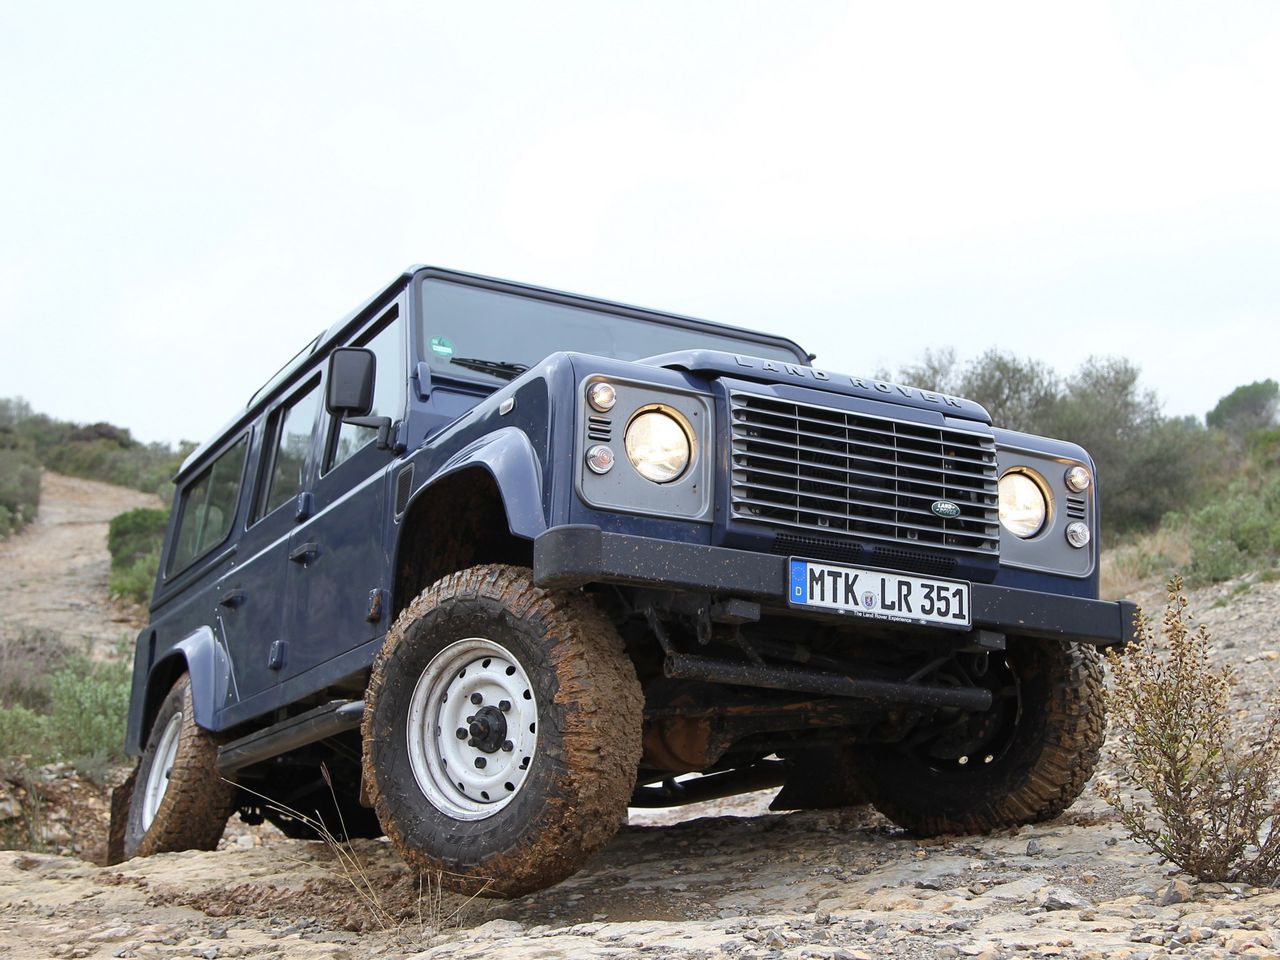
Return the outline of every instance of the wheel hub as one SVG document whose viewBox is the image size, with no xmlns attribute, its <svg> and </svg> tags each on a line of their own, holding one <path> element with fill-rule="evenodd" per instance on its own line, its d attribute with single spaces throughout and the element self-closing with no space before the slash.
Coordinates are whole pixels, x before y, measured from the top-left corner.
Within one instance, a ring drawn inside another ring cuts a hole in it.
<svg viewBox="0 0 1280 960">
<path fill-rule="evenodd" d="M 507 726 L 505 717 L 501 710 L 493 706 L 484 706 L 476 714 L 469 718 L 469 738 L 468 745 L 489 754 L 497 752 L 506 740 Z"/>
<path fill-rule="evenodd" d="M 488 818 L 508 804 L 526 783 L 537 752 L 537 703 L 530 680 L 517 659 L 499 643 L 483 638 L 469 638 L 452 643 L 433 657 L 415 684 L 407 720 L 407 743 L 411 768 L 420 789 L 434 807 L 455 819 L 474 820 Z"/>
</svg>

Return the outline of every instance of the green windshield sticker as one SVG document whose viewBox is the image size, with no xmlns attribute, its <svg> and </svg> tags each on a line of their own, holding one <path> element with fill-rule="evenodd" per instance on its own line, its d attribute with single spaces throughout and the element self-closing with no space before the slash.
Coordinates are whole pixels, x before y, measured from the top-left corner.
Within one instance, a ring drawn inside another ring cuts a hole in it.
<svg viewBox="0 0 1280 960">
<path fill-rule="evenodd" d="M 447 338 L 442 336 L 433 336 L 430 340 L 430 348 L 432 352 L 440 356 L 447 357 L 452 357 L 455 350 L 453 342 Z"/>
</svg>

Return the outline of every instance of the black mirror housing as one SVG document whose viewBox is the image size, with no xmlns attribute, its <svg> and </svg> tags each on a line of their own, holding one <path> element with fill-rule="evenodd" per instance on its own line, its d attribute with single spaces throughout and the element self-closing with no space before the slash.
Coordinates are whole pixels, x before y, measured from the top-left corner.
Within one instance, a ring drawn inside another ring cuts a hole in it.
<svg viewBox="0 0 1280 960">
<path fill-rule="evenodd" d="M 367 416 L 372 409 L 376 368 L 376 357 L 372 350 L 361 348 L 337 348 L 330 355 L 326 397 L 326 406 L 329 413 L 342 418 Z"/>
</svg>

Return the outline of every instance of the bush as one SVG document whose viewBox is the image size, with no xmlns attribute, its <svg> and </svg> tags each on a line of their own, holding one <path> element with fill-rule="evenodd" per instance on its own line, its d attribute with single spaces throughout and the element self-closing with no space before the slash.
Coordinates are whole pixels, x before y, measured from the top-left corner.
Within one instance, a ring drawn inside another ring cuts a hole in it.
<svg viewBox="0 0 1280 960">
<path fill-rule="evenodd" d="M 32 709 L 20 703 L 0 705 L 0 757 L 23 758 L 32 766 L 53 762 L 69 762 L 83 771 L 101 770 L 106 762 L 124 760 L 124 735 L 131 688 L 131 663 L 123 655 L 110 661 L 97 662 L 83 656 L 72 657 L 49 677 L 46 706 L 42 709 Z"/>
<path fill-rule="evenodd" d="M 145 604 L 151 595 L 157 572 L 168 518 L 167 511 L 153 508 L 138 508 L 113 517 L 109 526 L 107 544 L 111 559 L 110 590 L 112 594 Z"/>
<path fill-rule="evenodd" d="M 1239 881 L 1262 886 L 1280 880 L 1280 700 L 1271 705 L 1262 721 L 1241 729 L 1234 722 L 1229 701 L 1234 678 L 1230 666 L 1214 667 L 1210 665 L 1210 637 L 1204 625 L 1194 629 L 1179 577 L 1168 583 L 1169 596 L 1159 640 L 1151 621 L 1141 617 L 1137 641 L 1122 653 L 1108 651 L 1115 686 L 1106 696 L 1116 741 L 1111 749 L 1119 772 L 1116 786 L 1100 781 L 1096 790 L 1117 813 L 1131 837 L 1188 873 L 1204 881 Z"/>
<path fill-rule="evenodd" d="M 0 539 L 16 532 L 36 518 L 40 496 L 41 472 L 39 465 L 30 453 L 20 447 L 0 448 Z"/>
<path fill-rule="evenodd" d="M 1265 474 L 1256 478 L 1241 478 L 1230 485 L 1220 498 L 1185 517 L 1170 521 L 1184 523 L 1188 530 L 1192 548 L 1191 573 L 1195 579 L 1205 582 L 1215 582 L 1242 575 L 1263 566 L 1270 566 L 1280 555 L 1280 476 Z"/>
</svg>

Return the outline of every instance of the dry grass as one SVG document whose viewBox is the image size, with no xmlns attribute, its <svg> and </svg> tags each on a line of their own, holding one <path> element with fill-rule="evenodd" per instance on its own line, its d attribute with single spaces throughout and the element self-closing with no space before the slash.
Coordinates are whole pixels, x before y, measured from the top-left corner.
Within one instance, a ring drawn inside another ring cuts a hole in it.
<svg viewBox="0 0 1280 960">
<path fill-rule="evenodd" d="M 1114 785 L 1099 779 L 1097 792 L 1117 812 L 1129 835 L 1178 867 L 1204 881 L 1241 881 L 1260 886 L 1280 880 L 1280 700 L 1273 702 L 1262 716 L 1241 722 L 1229 703 L 1235 679 L 1230 665 L 1214 665 L 1210 659 L 1211 639 L 1204 624 L 1195 627 L 1179 577 L 1168 584 L 1168 603 L 1159 631 L 1145 618 L 1141 620 L 1138 639 L 1122 652 L 1107 652 L 1114 683 L 1106 698 L 1113 725 L 1112 759 L 1119 774 Z"/>
<path fill-rule="evenodd" d="M 1100 582 L 1100 594 L 1103 599 L 1115 600 L 1139 595 L 1169 580 L 1177 570 L 1187 569 L 1192 558 L 1192 545 L 1185 529 L 1175 528 L 1173 524 L 1166 524 L 1152 532 L 1139 535 L 1104 551 L 1101 559 Z"/>
<path fill-rule="evenodd" d="M 372 876 L 351 842 L 337 839 L 347 833 L 335 795 L 333 802 L 339 818 L 338 836 L 325 824 L 319 815 L 309 816 L 246 787 L 240 788 L 259 798 L 272 809 L 289 816 L 311 828 L 333 854 L 336 865 L 330 872 L 349 886 L 376 926 L 383 932 L 406 936 L 422 948 L 463 929 L 466 911 L 476 899 L 484 895 L 489 885 L 489 880 L 473 895 L 463 898 L 453 894 L 446 882 L 450 875 L 442 871 L 420 873 L 417 877 L 417 896 L 414 905 L 415 921 L 406 920 L 405 911 L 389 906 L 383 899 L 384 884 Z M 332 794 L 334 788 L 327 767 L 321 765 L 321 772 Z"/>
</svg>

